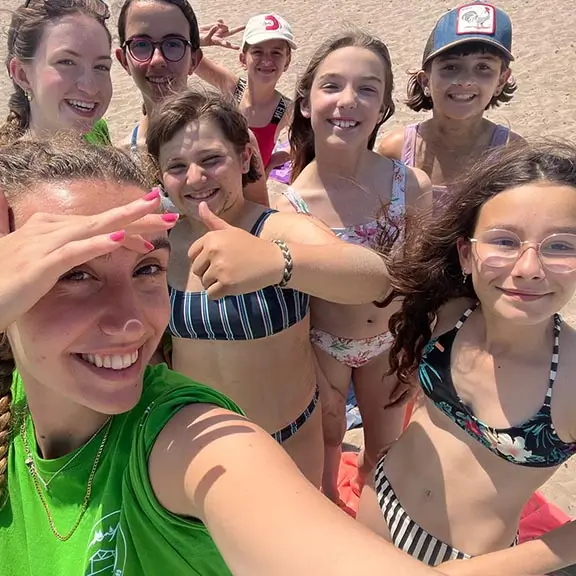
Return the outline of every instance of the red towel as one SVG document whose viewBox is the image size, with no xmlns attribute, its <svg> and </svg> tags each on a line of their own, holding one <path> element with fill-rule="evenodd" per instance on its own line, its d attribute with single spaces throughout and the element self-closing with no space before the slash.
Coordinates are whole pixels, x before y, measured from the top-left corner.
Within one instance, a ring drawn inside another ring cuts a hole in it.
<svg viewBox="0 0 576 576">
<path fill-rule="evenodd" d="M 536 538 L 571 521 L 571 518 L 555 505 L 549 502 L 540 493 L 535 493 L 523 511 L 520 526 L 520 541 L 522 542 Z M 342 508 L 346 510 L 351 516 L 355 517 L 358 506 L 360 491 L 357 475 L 357 453 L 343 453 L 340 465 L 338 480 L 338 485 Z"/>
</svg>

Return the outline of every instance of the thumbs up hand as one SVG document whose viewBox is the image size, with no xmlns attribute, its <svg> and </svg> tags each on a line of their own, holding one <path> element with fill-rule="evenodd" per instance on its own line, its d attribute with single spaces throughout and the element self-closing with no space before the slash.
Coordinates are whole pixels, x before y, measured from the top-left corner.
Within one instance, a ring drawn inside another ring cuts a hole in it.
<svg viewBox="0 0 576 576">
<path fill-rule="evenodd" d="M 199 207 L 199 216 L 209 231 L 193 243 L 188 253 L 191 263 L 191 271 L 200 278 L 203 287 L 210 298 L 217 299 L 229 295 L 238 295 L 252 292 L 280 282 L 283 276 L 284 260 L 281 250 L 276 244 L 259 238 L 242 229 L 233 226 L 211 212 L 206 203 L 202 202 Z"/>
<path fill-rule="evenodd" d="M 216 215 L 211 211 L 206 202 L 200 202 L 198 213 L 200 218 L 209 231 L 228 230 L 234 230 L 235 228 L 227 222 Z"/>
</svg>

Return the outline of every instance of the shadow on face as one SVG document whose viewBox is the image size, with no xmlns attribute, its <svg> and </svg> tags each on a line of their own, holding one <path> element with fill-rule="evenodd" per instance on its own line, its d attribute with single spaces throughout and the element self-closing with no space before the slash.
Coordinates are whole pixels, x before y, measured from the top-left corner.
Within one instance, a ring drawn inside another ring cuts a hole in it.
<svg viewBox="0 0 576 576">
<path fill-rule="evenodd" d="M 163 234 L 145 238 L 160 247 L 144 255 L 122 247 L 107 255 L 96 258 L 72 269 L 61 277 L 50 291 L 31 309 L 10 327 L 8 333 L 17 366 L 27 384 L 43 387 L 71 401 L 102 413 L 110 414 L 124 412 L 134 406 L 140 397 L 144 370 L 156 348 L 167 324 L 169 313 L 166 273 L 169 251 L 159 240 L 167 237 Z M 123 205 L 142 197 L 144 191 L 136 185 L 83 181 L 40 186 L 28 191 L 15 208 L 15 224 L 17 229 L 37 211 L 65 215 L 90 215 Z"/>
</svg>

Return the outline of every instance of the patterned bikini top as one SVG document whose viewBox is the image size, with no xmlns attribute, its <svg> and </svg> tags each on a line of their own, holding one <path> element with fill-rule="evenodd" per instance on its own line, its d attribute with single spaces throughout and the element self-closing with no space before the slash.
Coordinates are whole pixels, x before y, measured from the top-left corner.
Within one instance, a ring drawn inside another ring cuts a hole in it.
<svg viewBox="0 0 576 576">
<path fill-rule="evenodd" d="M 545 468 L 558 466 L 570 458 L 576 451 L 576 443 L 566 443 L 559 438 L 553 424 L 551 414 L 551 401 L 553 388 L 557 373 L 559 354 L 559 338 L 562 320 L 558 314 L 554 315 L 554 339 L 548 389 L 542 406 L 535 415 L 520 425 L 501 429 L 490 427 L 477 418 L 459 396 L 454 386 L 451 374 L 451 353 L 456 334 L 477 306 L 476 304 L 464 313 L 453 329 L 431 340 L 425 348 L 418 370 L 419 381 L 424 392 L 436 406 L 441 411 L 463 430 L 495 454 L 512 463 L 524 466 Z"/>
<path fill-rule="evenodd" d="M 365 223 L 346 227 L 336 227 L 331 230 L 341 239 L 346 242 L 369 247 L 373 247 L 376 243 L 377 237 L 379 233 L 381 223 L 376 220 L 372 220 Z M 406 204 L 405 194 L 406 184 L 406 167 L 403 163 L 393 160 L 393 182 L 389 212 L 394 216 L 400 216 L 404 213 Z M 303 214 L 312 215 L 306 202 L 294 188 L 290 187 L 282 192 L 283 194 L 297 212 Z"/>
</svg>

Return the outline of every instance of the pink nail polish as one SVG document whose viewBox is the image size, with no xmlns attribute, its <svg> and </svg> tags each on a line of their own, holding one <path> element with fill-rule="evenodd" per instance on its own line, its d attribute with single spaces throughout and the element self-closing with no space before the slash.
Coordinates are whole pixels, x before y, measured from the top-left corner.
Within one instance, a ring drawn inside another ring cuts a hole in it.
<svg viewBox="0 0 576 576">
<path fill-rule="evenodd" d="M 166 222 L 171 223 L 176 222 L 179 218 L 179 214 L 173 213 L 164 213 L 166 214 L 162 214 L 161 218 Z"/>
<path fill-rule="evenodd" d="M 109 237 L 112 241 L 116 242 L 120 242 L 124 240 L 126 236 L 125 230 L 121 230 L 113 233 L 109 235 Z"/>
<path fill-rule="evenodd" d="M 160 192 L 158 188 L 154 188 L 151 192 L 148 193 L 142 198 L 146 201 L 152 201 L 158 198 L 160 194 Z"/>
<path fill-rule="evenodd" d="M 151 242 L 145 241 L 145 246 L 148 251 L 154 250 L 155 246 Z"/>
</svg>

